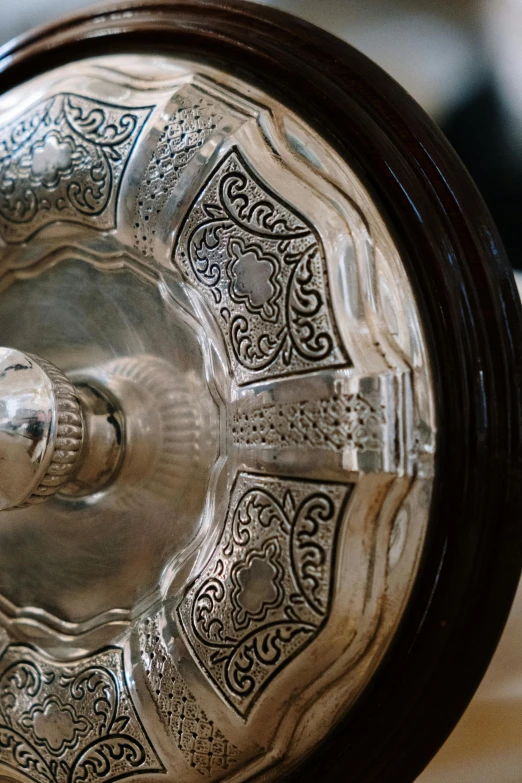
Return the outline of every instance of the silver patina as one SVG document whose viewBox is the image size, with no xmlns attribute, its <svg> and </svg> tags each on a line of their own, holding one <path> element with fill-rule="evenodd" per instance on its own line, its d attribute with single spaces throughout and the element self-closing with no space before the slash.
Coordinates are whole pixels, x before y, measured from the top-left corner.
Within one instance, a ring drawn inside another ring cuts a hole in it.
<svg viewBox="0 0 522 783">
<path fill-rule="evenodd" d="M 130 778 L 135 775 L 174 781 L 275 779 L 303 758 L 351 706 L 376 670 L 397 628 L 414 582 L 429 518 L 435 441 L 434 401 L 426 348 L 413 290 L 385 222 L 360 179 L 302 120 L 256 88 L 204 65 L 150 56 L 116 56 L 83 61 L 47 73 L 0 97 L 0 344 L 0 565 L 0 775 L 6 779 L 61 783 Z"/>
</svg>

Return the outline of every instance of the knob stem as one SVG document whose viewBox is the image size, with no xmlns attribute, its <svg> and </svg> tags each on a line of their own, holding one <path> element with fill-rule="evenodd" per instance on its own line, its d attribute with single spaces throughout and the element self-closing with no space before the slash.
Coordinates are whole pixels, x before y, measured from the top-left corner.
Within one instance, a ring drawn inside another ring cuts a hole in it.
<svg viewBox="0 0 522 783">
<path fill-rule="evenodd" d="M 83 411 L 84 427 L 84 437 L 81 457 L 72 476 L 68 482 L 61 490 L 61 495 L 76 498 L 94 495 L 104 489 L 112 482 L 119 470 L 123 461 L 125 442 L 125 421 L 123 413 L 118 403 L 109 390 L 93 380 L 77 380 L 74 387 Z"/>
<path fill-rule="evenodd" d="M 79 381 L 75 384 L 53 364 L 36 356 L 9 348 L 0 348 L 0 511 L 41 503 L 59 492 L 65 496 L 79 497 L 96 494 L 111 482 L 122 462 L 124 446 L 124 417 L 111 393 L 95 382 Z"/>
</svg>

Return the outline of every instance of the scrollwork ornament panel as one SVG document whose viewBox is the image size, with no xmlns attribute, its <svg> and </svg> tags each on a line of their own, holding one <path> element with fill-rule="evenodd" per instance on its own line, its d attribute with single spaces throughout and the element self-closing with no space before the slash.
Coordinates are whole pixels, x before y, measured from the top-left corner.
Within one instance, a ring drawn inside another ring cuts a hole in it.
<svg viewBox="0 0 522 783">
<path fill-rule="evenodd" d="M 201 667 L 219 693 L 244 719 L 264 689 L 282 668 L 316 638 L 327 621 L 330 605 L 337 533 L 351 485 L 272 478 L 241 472 L 235 483 L 223 536 L 214 554 L 204 570 L 187 592 L 178 608 L 178 617 L 188 643 Z"/>
<path fill-rule="evenodd" d="M 116 106 L 71 93 L 61 93 L 42 101 L 14 121 L 0 129 L 0 236 L 8 243 L 23 242 L 44 226 L 60 220 L 81 223 L 103 230 L 114 229 L 117 191 L 130 154 L 151 109 Z"/>
<path fill-rule="evenodd" d="M 0 659 L 0 771 L 2 765 L 14 769 L 36 783 L 91 783 L 116 780 L 136 774 L 160 772 L 164 770 L 146 734 L 131 700 L 125 680 L 121 649 L 108 648 L 93 656 L 75 663 L 57 664 L 26 646 L 10 645 Z"/>
<path fill-rule="evenodd" d="M 205 184 L 188 212 L 175 249 L 174 259 L 211 308 L 223 333 L 234 374 L 239 384 L 328 367 L 351 364 L 341 343 L 330 307 L 327 274 L 322 243 L 316 231 L 297 211 L 269 189 L 256 175 L 236 147 L 224 158 Z"/>
</svg>

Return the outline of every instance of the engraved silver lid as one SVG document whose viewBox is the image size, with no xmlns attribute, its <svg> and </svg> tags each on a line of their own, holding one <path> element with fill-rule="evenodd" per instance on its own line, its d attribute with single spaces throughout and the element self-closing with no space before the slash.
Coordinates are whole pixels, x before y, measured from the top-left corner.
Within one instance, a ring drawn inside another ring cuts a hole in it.
<svg viewBox="0 0 522 783">
<path fill-rule="evenodd" d="M 171 781 L 276 779 L 318 743 L 365 688 L 394 636 L 414 582 L 426 530 L 432 489 L 435 429 L 432 383 L 416 301 L 398 251 L 377 206 L 356 173 L 295 114 L 258 89 L 214 68 L 166 57 L 123 55 L 81 61 L 46 73 L 0 97 L 0 333 L 3 344 L 38 363 L 51 411 L 56 393 L 45 367 L 58 367 L 83 427 L 78 461 L 45 503 L 4 510 L 0 519 L 0 772 L 7 779 L 92 781 L 103 767 L 104 781 L 162 772 Z M 0 450 L 15 459 L 2 437 L 15 413 L 2 407 Z M 14 394 L 1 375 L 0 406 Z M 20 492 L 4 505 L 21 505 Z M 24 489 L 38 485 L 36 472 Z"/>
</svg>

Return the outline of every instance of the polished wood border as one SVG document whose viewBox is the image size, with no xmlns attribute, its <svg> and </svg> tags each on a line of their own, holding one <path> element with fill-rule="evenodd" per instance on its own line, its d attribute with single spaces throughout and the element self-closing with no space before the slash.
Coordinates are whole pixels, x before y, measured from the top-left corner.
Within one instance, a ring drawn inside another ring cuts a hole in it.
<svg viewBox="0 0 522 783">
<path fill-rule="evenodd" d="M 394 644 L 365 693 L 300 770 L 288 778 L 303 783 L 320 781 L 362 783 L 411 783 L 450 732 L 476 689 L 500 636 L 519 577 L 522 558 L 522 517 L 521 412 L 522 342 L 521 309 L 510 270 L 492 221 L 464 168 L 437 128 L 416 104 L 390 77 L 353 48 L 315 27 L 276 10 L 247 3 L 213 0 L 195 0 L 134 2 L 125 0 L 87 11 L 19 39 L 0 51 L 1 91 L 57 65 L 87 56 L 134 51 L 176 54 L 204 60 L 255 83 L 302 115 L 358 172 L 375 197 L 400 248 L 418 300 L 428 340 L 435 381 L 439 428 L 435 488 L 428 540 L 414 592 Z"/>
</svg>

